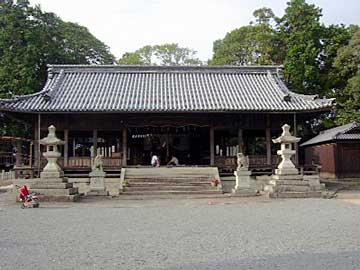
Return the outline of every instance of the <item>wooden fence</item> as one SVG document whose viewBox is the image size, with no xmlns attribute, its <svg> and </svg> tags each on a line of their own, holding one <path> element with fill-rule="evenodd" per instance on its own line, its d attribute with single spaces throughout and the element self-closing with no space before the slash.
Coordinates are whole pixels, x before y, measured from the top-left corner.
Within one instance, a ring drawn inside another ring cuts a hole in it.
<svg viewBox="0 0 360 270">
<path fill-rule="evenodd" d="M 0 181 L 11 180 L 17 178 L 15 177 L 15 173 L 16 172 L 12 171 L 5 172 L 3 169 L 0 174 Z"/>
</svg>

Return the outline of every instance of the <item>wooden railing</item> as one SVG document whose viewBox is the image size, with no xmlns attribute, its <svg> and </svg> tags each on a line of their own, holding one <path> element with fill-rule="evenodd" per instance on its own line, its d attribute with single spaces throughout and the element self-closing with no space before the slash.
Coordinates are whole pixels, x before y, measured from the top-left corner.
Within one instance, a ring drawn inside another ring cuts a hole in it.
<svg viewBox="0 0 360 270">
<path fill-rule="evenodd" d="M 91 168 L 92 163 L 90 157 L 69 157 L 67 166 L 64 166 L 64 160 L 63 158 L 58 161 L 60 166 L 62 167 L 69 168 Z M 120 168 L 122 164 L 122 159 L 117 157 L 103 157 L 103 167 L 106 168 Z"/>
<path fill-rule="evenodd" d="M 265 155 L 249 155 L 249 165 L 250 169 L 273 169 L 278 165 L 280 161 L 280 157 L 276 155 L 271 156 L 271 165 L 267 165 L 267 156 Z M 232 171 L 236 170 L 237 164 L 237 158 L 234 156 L 229 157 L 221 156 L 223 157 L 217 156 L 215 156 L 215 164 L 220 170 L 225 171 Z"/>
</svg>

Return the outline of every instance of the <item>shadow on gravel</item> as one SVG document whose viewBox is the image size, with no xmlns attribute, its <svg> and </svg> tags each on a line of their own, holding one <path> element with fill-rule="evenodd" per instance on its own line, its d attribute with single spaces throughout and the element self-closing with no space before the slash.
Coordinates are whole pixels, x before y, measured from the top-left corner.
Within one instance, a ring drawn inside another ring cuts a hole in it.
<svg viewBox="0 0 360 270">
<path fill-rule="evenodd" d="M 231 260 L 227 261 L 223 261 L 217 260 L 213 262 L 206 262 L 183 264 L 180 266 L 170 266 L 166 268 L 169 270 L 216 270 L 220 269 L 233 270 L 249 269 L 266 270 L 301 270 L 305 269 L 310 270 L 340 270 L 348 270 L 359 269 L 360 261 L 360 250 L 358 251 L 354 251 L 334 253 L 305 253 L 291 254 L 276 256 L 266 256 L 266 255 L 251 259 L 244 259 L 236 261 Z"/>
</svg>

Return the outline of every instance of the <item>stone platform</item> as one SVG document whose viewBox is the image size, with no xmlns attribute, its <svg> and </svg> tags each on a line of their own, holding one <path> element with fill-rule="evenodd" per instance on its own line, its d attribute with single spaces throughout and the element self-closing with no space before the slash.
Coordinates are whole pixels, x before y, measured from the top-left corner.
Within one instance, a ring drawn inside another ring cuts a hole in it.
<svg viewBox="0 0 360 270">
<path fill-rule="evenodd" d="M 309 182 L 309 179 L 304 179 L 304 175 L 273 175 L 271 180 L 270 180 L 269 184 L 266 188 L 269 193 L 269 198 L 322 198 L 322 187 L 319 181 L 317 185 L 313 180 Z"/>
<path fill-rule="evenodd" d="M 50 172 L 48 171 L 46 172 L 41 172 L 40 176 L 35 183 L 31 185 L 30 192 L 36 192 L 39 196 L 40 200 L 47 201 L 75 201 L 79 199 L 80 195 L 78 192 L 78 188 L 74 187 L 72 183 L 69 183 L 67 178 L 63 176 L 63 171 L 54 171 Z"/>
<path fill-rule="evenodd" d="M 45 179 L 40 179 L 35 183 L 31 187 L 30 192 L 34 192 L 40 195 L 39 196 L 40 200 L 47 201 L 76 201 L 80 198 L 80 194 L 78 192 L 78 188 L 74 187 L 72 183 L 68 183 L 67 178 L 47 178 Z"/>
</svg>

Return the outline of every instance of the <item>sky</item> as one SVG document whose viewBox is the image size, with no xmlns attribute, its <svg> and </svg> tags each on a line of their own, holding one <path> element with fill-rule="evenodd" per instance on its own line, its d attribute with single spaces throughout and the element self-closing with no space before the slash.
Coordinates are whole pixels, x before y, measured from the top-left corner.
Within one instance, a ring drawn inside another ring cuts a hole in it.
<svg viewBox="0 0 360 270">
<path fill-rule="evenodd" d="M 64 20 L 78 23 L 88 28 L 91 33 L 110 47 L 112 53 L 119 59 L 125 52 L 131 52 L 146 45 L 151 45 L 169 43 L 177 43 L 183 47 L 188 47 L 197 51 L 197 55 L 201 60 L 206 61 L 212 57 L 212 46 L 214 41 L 224 37 L 226 33 L 236 28 L 246 25 L 253 20 L 252 11 L 262 7 L 271 7 L 277 16 L 282 16 L 286 7 L 287 0 L 173 0 L 104 0 L 100 1 L 90 0 L 30 0 L 31 5 L 40 4 L 43 10 L 55 13 Z M 308 0 L 307 3 L 312 3 L 321 8 L 323 12 L 322 22 L 326 24 L 360 24 L 360 0 Z"/>
</svg>

